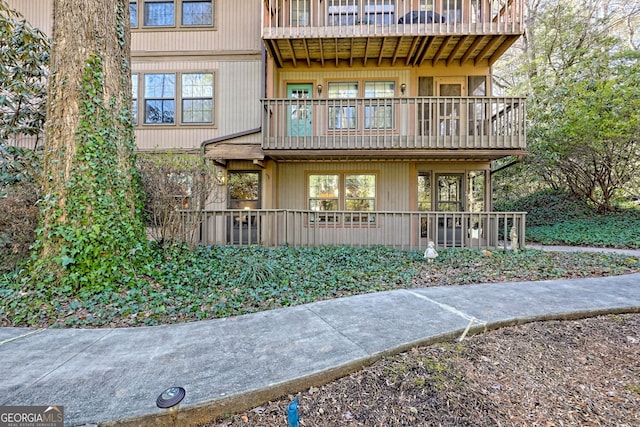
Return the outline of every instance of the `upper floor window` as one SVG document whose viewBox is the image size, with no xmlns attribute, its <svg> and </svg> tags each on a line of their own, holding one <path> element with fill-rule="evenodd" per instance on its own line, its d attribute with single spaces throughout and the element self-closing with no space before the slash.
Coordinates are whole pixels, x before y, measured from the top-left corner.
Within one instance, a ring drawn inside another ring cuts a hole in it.
<svg viewBox="0 0 640 427">
<path fill-rule="evenodd" d="M 209 26 L 213 26 L 213 0 L 130 0 L 131 28 L 137 28 L 140 17 L 144 27 L 175 27 L 177 22 L 182 27 Z M 139 10 L 138 3 L 142 3 L 142 10 Z"/>
<path fill-rule="evenodd" d="M 138 122 L 138 98 L 139 78 L 139 74 L 132 74 L 132 109 L 134 125 Z"/>
<path fill-rule="evenodd" d="M 145 111 L 144 124 L 170 124 L 175 122 L 175 105 L 176 87 L 175 74 L 146 74 L 144 80 L 144 105 Z"/>
<path fill-rule="evenodd" d="M 190 1 L 182 0 L 182 26 L 211 26 L 213 23 L 213 17 L 212 0 L 204 0 Z"/>
<path fill-rule="evenodd" d="M 137 28 L 138 26 L 138 2 L 136 1 L 130 1 L 129 10 L 130 8 L 130 24 L 131 28 Z"/>
<path fill-rule="evenodd" d="M 177 119 L 183 124 L 214 124 L 214 73 L 151 73 L 139 75 L 132 74 L 133 106 L 134 123 L 138 123 L 138 95 L 142 92 L 143 100 L 143 115 L 142 122 L 147 125 L 166 124 L 175 124 Z"/>
<path fill-rule="evenodd" d="M 357 98 L 358 94 L 358 82 L 332 82 L 328 84 L 328 98 L 339 99 L 329 104 L 329 129 L 334 130 L 341 130 L 356 129 L 357 124 L 356 107 L 354 103 L 344 100 L 351 98 Z"/>
<path fill-rule="evenodd" d="M 174 1 L 158 0 L 144 0 L 144 25 L 147 27 L 174 26 L 175 22 L 175 8 Z"/>
<path fill-rule="evenodd" d="M 364 83 L 365 98 L 375 98 L 377 99 L 366 103 L 364 114 L 365 114 L 364 123 L 366 129 L 391 129 L 394 127 L 393 112 L 393 103 L 378 98 L 393 98 L 395 95 L 395 83 L 392 81 L 384 82 L 386 81 L 372 81 Z"/>
<path fill-rule="evenodd" d="M 213 73 L 191 73 L 182 75 L 182 123 L 213 123 Z"/>
<path fill-rule="evenodd" d="M 328 0 L 327 7 L 328 24 L 334 26 L 344 26 L 358 24 L 368 24 L 372 25 L 381 24 L 391 24 L 395 23 L 395 0 Z"/>
</svg>

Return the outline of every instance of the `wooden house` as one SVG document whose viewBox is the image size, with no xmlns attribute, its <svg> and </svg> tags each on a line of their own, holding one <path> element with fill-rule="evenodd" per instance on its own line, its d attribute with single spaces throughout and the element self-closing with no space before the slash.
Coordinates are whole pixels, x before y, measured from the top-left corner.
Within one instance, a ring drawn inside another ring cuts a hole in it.
<svg viewBox="0 0 640 427">
<path fill-rule="evenodd" d="M 205 244 L 321 245 L 325 244 L 384 245 L 408 249 L 424 249 L 431 240 L 439 247 L 497 247 L 504 244 L 512 226 L 524 244 L 525 213 L 492 211 L 493 161 L 510 156 L 518 158 L 526 154 L 525 98 L 493 95 L 491 67 L 524 32 L 523 0 L 131 0 L 130 4 L 132 36 L 132 76 L 137 145 L 140 152 L 174 151 L 204 156 L 225 171 L 224 196 L 209 200 L 196 239 Z M 51 0 L 9 0 L 9 4 L 46 32 L 51 31 Z"/>
</svg>

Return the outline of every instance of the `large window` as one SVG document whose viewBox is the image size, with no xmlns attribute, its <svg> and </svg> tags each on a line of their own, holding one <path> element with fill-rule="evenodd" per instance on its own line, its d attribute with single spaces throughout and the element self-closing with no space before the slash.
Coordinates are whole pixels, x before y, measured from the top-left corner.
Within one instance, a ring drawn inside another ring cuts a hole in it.
<svg viewBox="0 0 640 427">
<path fill-rule="evenodd" d="M 138 27 L 139 12 L 138 3 L 142 2 L 142 20 L 144 27 L 174 27 L 178 22 L 182 27 L 201 26 L 213 26 L 213 0 L 136 0 L 130 2 L 131 20 L 131 27 L 134 28 Z"/>
<path fill-rule="evenodd" d="M 213 73 L 199 73 L 197 74 L 182 74 L 182 123 L 213 123 Z"/>
<path fill-rule="evenodd" d="M 152 125 L 159 124 L 175 124 L 177 119 L 183 124 L 214 124 L 214 73 L 150 73 L 139 76 L 135 73 L 132 77 L 133 101 L 134 120 L 138 123 L 138 102 L 139 86 L 142 85 L 144 116 L 142 120 L 144 124 Z"/>
<path fill-rule="evenodd" d="M 308 201 L 309 209 L 318 213 L 310 217 L 311 222 L 321 222 L 334 223 L 339 221 L 340 216 L 328 212 L 343 210 L 354 213 L 343 216 L 345 222 L 375 222 L 375 215 L 364 213 L 376 211 L 376 174 L 354 174 L 330 173 L 328 174 L 309 174 L 308 179 Z"/>
</svg>

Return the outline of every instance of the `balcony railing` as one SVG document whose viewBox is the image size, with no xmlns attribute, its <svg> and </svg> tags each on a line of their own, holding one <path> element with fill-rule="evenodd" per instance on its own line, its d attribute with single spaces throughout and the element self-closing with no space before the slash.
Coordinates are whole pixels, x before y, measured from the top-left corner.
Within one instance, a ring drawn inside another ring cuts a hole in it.
<svg viewBox="0 0 640 427">
<path fill-rule="evenodd" d="M 290 38 L 407 35 L 425 34 L 444 35 L 467 34 L 521 34 L 523 30 L 523 0 L 344 0 L 265 0 L 265 11 L 263 21 L 263 37 L 268 39 L 273 38 Z"/>
<path fill-rule="evenodd" d="M 337 211 L 279 210 L 208 210 L 201 215 L 202 221 L 198 236 L 190 236 L 204 245 L 220 244 L 247 245 L 313 247 L 325 245 L 373 246 L 380 245 L 406 250 L 424 250 L 430 240 L 439 248 L 448 247 L 507 249 L 511 247 L 511 230 L 515 227 L 519 248 L 525 245 L 525 212 L 465 212 Z"/>
<path fill-rule="evenodd" d="M 275 99 L 263 100 L 264 113 L 263 124 L 263 150 L 417 150 L 423 149 L 502 150 L 526 150 L 524 98 L 486 97 L 403 97 L 397 98 L 307 99 Z"/>
</svg>

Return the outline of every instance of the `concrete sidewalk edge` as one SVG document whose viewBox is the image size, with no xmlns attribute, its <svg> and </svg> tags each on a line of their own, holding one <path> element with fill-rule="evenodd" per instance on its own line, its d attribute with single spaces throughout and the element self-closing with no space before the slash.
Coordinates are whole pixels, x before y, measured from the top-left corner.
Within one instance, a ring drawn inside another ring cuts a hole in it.
<svg viewBox="0 0 640 427">
<path fill-rule="evenodd" d="M 84 427 L 154 427 L 197 426 L 221 417 L 246 411 L 272 400 L 278 399 L 289 394 L 294 394 L 312 387 L 319 387 L 337 379 L 350 375 L 384 358 L 402 353 L 415 347 L 431 345 L 461 338 L 466 328 L 460 328 L 455 330 L 408 343 L 322 371 L 313 374 L 239 394 L 213 400 L 206 403 L 181 408 L 176 415 L 160 412 L 130 419 L 116 420 L 98 424 L 85 424 Z M 515 326 L 535 322 L 559 320 L 577 320 L 607 315 L 640 313 L 640 305 L 614 308 L 576 311 L 510 319 L 473 325 L 467 331 L 467 337 L 506 327 Z M 286 413 L 286 408 L 283 408 L 283 417 Z"/>
</svg>

